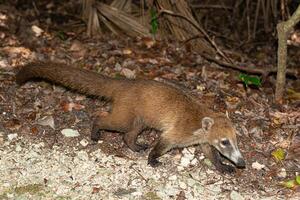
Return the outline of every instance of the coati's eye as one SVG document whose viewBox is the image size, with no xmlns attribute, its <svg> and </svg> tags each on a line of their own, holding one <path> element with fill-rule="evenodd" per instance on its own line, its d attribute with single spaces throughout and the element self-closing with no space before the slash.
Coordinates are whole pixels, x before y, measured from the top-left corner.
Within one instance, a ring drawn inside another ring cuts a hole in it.
<svg viewBox="0 0 300 200">
<path fill-rule="evenodd" d="M 222 139 L 221 144 L 225 146 L 229 146 L 230 144 L 229 140 L 225 139 L 227 140 L 223 140 Z"/>
</svg>

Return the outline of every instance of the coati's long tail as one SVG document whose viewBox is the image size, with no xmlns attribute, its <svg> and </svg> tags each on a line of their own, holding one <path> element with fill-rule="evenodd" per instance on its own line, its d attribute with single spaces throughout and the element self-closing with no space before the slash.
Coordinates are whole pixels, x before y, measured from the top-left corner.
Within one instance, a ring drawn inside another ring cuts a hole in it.
<svg viewBox="0 0 300 200">
<path fill-rule="evenodd" d="M 64 86 L 78 91 L 85 94 L 95 96 L 104 96 L 108 98 L 113 98 L 114 91 L 118 90 L 122 84 L 123 80 L 119 80 L 111 78 L 98 74 L 94 72 L 82 69 L 71 67 L 63 64 L 51 63 L 37 62 L 35 63 L 31 63 L 25 66 L 18 72 L 16 76 L 16 80 L 18 84 L 22 84 L 31 79 L 35 78 L 39 78 L 47 80 Z"/>
</svg>

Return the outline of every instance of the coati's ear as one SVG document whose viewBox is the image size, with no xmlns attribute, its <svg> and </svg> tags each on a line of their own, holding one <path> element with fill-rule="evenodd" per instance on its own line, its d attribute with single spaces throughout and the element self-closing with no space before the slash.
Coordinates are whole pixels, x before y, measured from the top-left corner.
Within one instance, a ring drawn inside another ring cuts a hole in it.
<svg viewBox="0 0 300 200">
<path fill-rule="evenodd" d="M 202 120 L 202 129 L 206 131 L 207 133 L 209 131 L 214 123 L 214 120 L 210 117 L 204 117 Z"/>
</svg>

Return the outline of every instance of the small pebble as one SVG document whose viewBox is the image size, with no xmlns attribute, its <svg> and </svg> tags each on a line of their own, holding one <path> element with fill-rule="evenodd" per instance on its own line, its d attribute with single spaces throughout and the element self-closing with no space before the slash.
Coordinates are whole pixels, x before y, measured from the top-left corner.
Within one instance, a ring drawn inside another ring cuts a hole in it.
<svg viewBox="0 0 300 200">
<path fill-rule="evenodd" d="M 86 139 L 82 139 L 80 142 L 80 144 L 84 147 L 86 147 L 88 145 L 88 141 Z"/>
<path fill-rule="evenodd" d="M 17 138 L 18 134 L 16 133 L 12 134 L 10 134 L 7 136 L 9 141 L 11 141 L 16 138 Z"/>
</svg>

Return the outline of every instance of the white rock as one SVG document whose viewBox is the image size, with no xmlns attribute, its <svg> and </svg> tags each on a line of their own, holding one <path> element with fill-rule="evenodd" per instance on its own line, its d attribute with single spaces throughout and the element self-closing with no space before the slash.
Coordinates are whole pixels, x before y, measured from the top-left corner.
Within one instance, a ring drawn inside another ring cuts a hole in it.
<svg viewBox="0 0 300 200">
<path fill-rule="evenodd" d="M 80 142 L 80 144 L 84 147 L 86 147 L 88 145 L 88 141 L 86 139 L 82 139 Z"/>
<path fill-rule="evenodd" d="M 36 37 L 39 37 L 44 31 L 39 27 L 35 25 L 34 24 L 31 28 L 33 32 L 34 32 Z"/>
<path fill-rule="evenodd" d="M 261 169 L 265 168 L 265 165 L 261 164 L 256 161 L 257 162 L 252 163 L 252 168 L 257 170 L 261 170 Z"/>
<path fill-rule="evenodd" d="M 280 172 L 276 175 L 280 178 L 286 178 L 287 174 L 286 170 L 283 168 L 281 168 Z"/>
<path fill-rule="evenodd" d="M 196 165 L 198 162 L 197 158 L 194 158 L 191 162 L 190 161 L 191 165 Z"/>
<path fill-rule="evenodd" d="M 189 153 L 194 154 L 196 149 L 194 148 L 196 147 L 189 147 L 188 150 Z"/>
<path fill-rule="evenodd" d="M 181 181 L 179 183 L 179 187 L 184 190 L 187 189 L 187 184 Z"/>
<path fill-rule="evenodd" d="M 175 196 L 178 192 L 176 188 L 169 182 L 170 183 L 167 183 L 164 189 L 164 193 L 165 193 L 169 196 Z"/>
<path fill-rule="evenodd" d="M 82 150 L 83 151 L 79 151 L 77 154 L 77 157 L 81 160 L 86 161 L 90 158 L 88 158 L 88 153 L 87 152 Z"/>
<path fill-rule="evenodd" d="M 233 190 L 230 194 L 230 199 L 233 200 L 244 200 L 244 197 L 240 194 L 237 192 Z"/>
<path fill-rule="evenodd" d="M 179 171 L 183 171 L 184 169 L 184 167 L 183 167 L 179 165 L 178 167 L 177 165 L 177 170 Z"/>
<path fill-rule="evenodd" d="M 77 130 L 69 129 L 64 129 L 60 131 L 62 132 L 61 133 L 66 137 L 78 137 L 80 135 L 78 131 Z"/>
<path fill-rule="evenodd" d="M 16 138 L 17 138 L 18 134 L 16 133 L 12 134 L 10 134 L 7 136 L 9 141 L 11 141 Z"/>
<path fill-rule="evenodd" d="M 185 167 L 187 167 L 190 163 L 190 159 L 187 157 L 183 156 L 181 159 L 180 164 L 180 166 Z"/>
<path fill-rule="evenodd" d="M 183 156 L 184 157 L 188 159 L 191 160 L 194 158 L 194 153 L 192 152 L 186 148 L 185 149 L 184 148 L 182 152 Z"/>
<path fill-rule="evenodd" d="M 199 158 L 201 160 L 205 159 L 205 157 L 202 153 Z"/>
<path fill-rule="evenodd" d="M 116 63 L 115 66 L 115 70 L 117 71 L 121 71 L 122 69 L 121 65 L 119 64 L 121 63 Z"/>
<path fill-rule="evenodd" d="M 173 181 L 177 180 L 177 176 L 175 175 L 173 175 L 168 178 L 170 181 Z"/>
<path fill-rule="evenodd" d="M 22 151 L 22 147 L 18 144 L 17 143 L 15 150 L 17 152 L 18 152 Z"/>
</svg>

